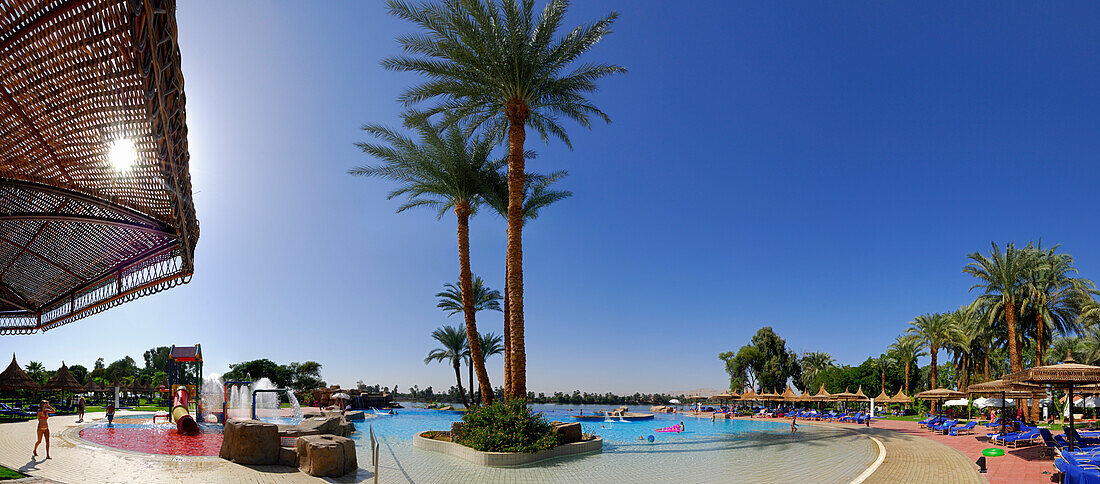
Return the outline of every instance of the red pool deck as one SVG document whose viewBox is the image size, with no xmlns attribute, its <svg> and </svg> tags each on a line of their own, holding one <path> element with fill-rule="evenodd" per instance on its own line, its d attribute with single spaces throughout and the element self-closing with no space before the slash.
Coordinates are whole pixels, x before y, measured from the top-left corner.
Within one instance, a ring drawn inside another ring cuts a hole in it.
<svg viewBox="0 0 1100 484">
<path fill-rule="evenodd" d="M 983 476 L 992 484 L 1010 483 L 1050 483 L 1052 475 L 1057 471 L 1053 466 L 1053 459 L 1040 457 L 1040 448 L 1042 444 L 1016 449 L 1004 447 L 1005 455 L 1001 457 L 987 457 L 987 473 Z M 972 461 L 976 461 L 981 455 L 983 449 L 997 446 L 988 441 L 985 435 L 985 427 L 979 424 L 975 429 L 975 434 L 955 436 L 941 435 L 918 427 L 917 422 L 905 421 L 877 420 L 871 426 L 927 438 L 947 445 L 961 452 Z"/>
</svg>

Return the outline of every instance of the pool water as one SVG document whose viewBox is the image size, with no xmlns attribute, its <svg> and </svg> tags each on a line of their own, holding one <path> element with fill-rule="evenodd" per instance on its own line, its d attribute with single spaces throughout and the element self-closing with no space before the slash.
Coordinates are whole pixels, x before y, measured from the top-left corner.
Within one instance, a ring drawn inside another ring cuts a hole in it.
<svg viewBox="0 0 1100 484">
<path fill-rule="evenodd" d="M 495 468 L 478 466 L 457 458 L 412 447 L 412 436 L 423 430 L 448 430 L 451 422 L 460 421 L 461 413 L 406 408 L 397 410 L 397 416 L 381 415 L 355 423 L 358 432 L 354 433 L 361 466 L 367 467 L 370 461 L 368 429 L 372 427 L 381 445 L 380 476 L 383 482 L 737 482 L 757 481 L 768 482 L 804 481 L 812 474 L 814 482 L 848 482 L 869 466 L 877 456 L 877 448 L 871 440 L 846 430 L 804 425 L 793 435 L 787 422 L 723 419 L 717 420 L 690 418 L 674 414 L 657 414 L 653 420 L 626 422 L 582 422 L 583 432 L 597 434 L 605 439 L 602 453 L 566 457 L 515 468 Z M 571 416 L 582 410 L 586 415 L 609 406 L 533 405 L 535 410 L 543 412 L 549 420 L 572 422 Z M 679 424 L 682 420 L 687 431 L 680 433 L 658 433 L 655 429 Z M 655 442 L 647 441 L 651 434 Z"/>
<path fill-rule="evenodd" d="M 186 436 L 178 434 L 175 424 L 165 422 L 159 419 L 157 423 L 152 423 L 152 414 L 119 416 L 115 418 L 112 424 L 104 422 L 94 424 L 81 429 L 79 435 L 82 439 L 100 445 L 128 451 L 168 455 L 201 456 L 218 456 L 222 442 L 222 425 L 199 423 L 201 434 L 193 436 Z"/>
</svg>

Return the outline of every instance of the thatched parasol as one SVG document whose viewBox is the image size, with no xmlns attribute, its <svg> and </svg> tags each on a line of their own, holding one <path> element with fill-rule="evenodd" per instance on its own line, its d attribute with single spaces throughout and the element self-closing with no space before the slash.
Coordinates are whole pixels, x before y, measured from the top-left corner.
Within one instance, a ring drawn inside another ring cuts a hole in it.
<svg viewBox="0 0 1100 484">
<path fill-rule="evenodd" d="M 967 393 L 971 395 L 979 393 L 984 394 L 999 394 L 1001 399 L 1001 408 L 1003 416 L 1006 407 L 1005 403 L 1005 399 L 1009 397 L 1014 398 L 1034 398 L 1036 394 L 1042 391 L 1038 385 L 1025 383 L 1014 383 L 1003 380 L 995 380 L 971 385 L 967 388 Z M 1002 428 L 1001 433 L 1005 433 L 1006 422 L 1002 416 Z"/>
<path fill-rule="evenodd" d="M 1068 388 L 1069 425 L 1073 428 L 1073 405 L 1072 401 L 1074 386 L 1088 385 L 1100 382 L 1100 366 L 1085 365 L 1076 363 L 1068 351 L 1067 356 L 1062 364 L 1040 366 L 1005 375 L 1004 380 L 1010 383 L 1021 383 L 1048 384 L 1059 387 Z M 1069 451 L 1073 451 L 1073 434 L 1067 434 Z"/>
<path fill-rule="evenodd" d="M 84 392 L 100 392 L 104 389 L 96 383 L 92 377 L 88 377 L 88 383 L 84 387 Z"/>
<path fill-rule="evenodd" d="M 890 397 L 886 394 L 885 389 L 884 387 L 880 392 L 880 394 L 874 398 L 874 401 L 878 403 L 889 403 L 889 401 Z"/>
<path fill-rule="evenodd" d="M 851 401 L 856 400 L 859 398 L 856 394 L 849 392 L 846 387 L 845 391 L 830 395 L 830 399 L 836 401 Z"/>
<path fill-rule="evenodd" d="M 757 400 L 765 401 L 766 402 L 777 401 L 781 399 L 779 394 L 773 393 L 762 393 L 757 396 Z"/>
<path fill-rule="evenodd" d="M 11 364 L 0 374 L 0 390 L 39 389 L 39 384 L 32 379 L 18 364 L 14 352 Z"/>
<path fill-rule="evenodd" d="M 921 399 L 937 402 L 965 397 L 964 393 L 954 390 L 943 388 L 939 388 L 917 393 L 914 397 Z"/>
<path fill-rule="evenodd" d="M 860 385 L 855 395 L 857 397 L 857 401 L 869 401 L 870 399 L 862 390 L 862 385 Z"/>
<path fill-rule="evenodd" d="M 831 400 L 832 395 L 824 389 L 824 384 L 822 383 L 818 392 L 811 397 L 809 397 L 815 400 L 822 401 Z"/>
<path fill-rule="evenodd" d="M 739 399 L 743 401 L 756 401 L 760 399 L 758 394 L 755 393 L 754 389 L 750 388 L 747 392 L 742 393 Z"/>
<path fill-rule="evenodd" d="M 42 388 L 50 390 L 73 391 L 81 391 L 85 387 L 81 384 L 72 376 L 64 362 L 63 364 L 54 376 Z"/>
<path fill-rule="evenodd" d="M 779 397 L 782 400 L 786 402 L 795 402 L 800 400 L 800 396 L 795 394 L 789 384 L 786 389 Z"/>
<path fill-rule="evenodd" d="M 895 395 L 888 400 L 888 403 L 899 403 L 906 404 L 911 403 L 911 399 L 906 395 L 900 387 L 899 390 L 896 395 Z"/>
</svg>

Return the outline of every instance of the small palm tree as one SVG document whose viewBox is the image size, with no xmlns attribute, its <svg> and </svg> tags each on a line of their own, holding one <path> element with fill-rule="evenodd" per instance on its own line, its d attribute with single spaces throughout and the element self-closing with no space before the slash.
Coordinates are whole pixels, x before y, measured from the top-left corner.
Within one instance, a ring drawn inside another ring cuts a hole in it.
<svg viewBox="0 0 1100 484">
<path fill-rule="evenodd" d="M 482 195 L 487 177 L 496 172 L 498 167 L 489 157 L 493 144 L 486 138 L 468 138 L 455 126 L 443 132 L 425 120 L 409 123 L 419 134 L 419 142 L 384 126 L 369 124 L 362 129 L 382 142 L 356 144 L 363 152 L 381 160 L 384 164 L 377 166 L 360 166 L 349 171 L 354 175 L 385 178 L 398 183 L 399 187 L 389 194 L 389 198 L 407 196 L 406 202 L 398 208 L 398 212 L 417 207 L 438 208 L 438 219 L 453 208 L 458 226 L 459 283 L 466 328 L 471 352 L 475 355 L 474 364 L 483 392 L 484 403 L 491 403 L 493 396 L 486 369 L 478 362 L 482 361 L 476 330 L 476 313 L 469 250 L 469 219 L 482 202 Z"/>
<path fill-rule="evenodd" d="M 817 375 L 826 368 L 835 367 L 835 358 L 831 355 L 825 352 L 807 352 L 798 360 L 802 371 L 801 376 L 804 388 L 810 389 Z"/>
<path fill-rule="evenodd" d="M 424 361 L 426 365 L 432 362 L 448 362 L 453 366 L 460 395 L 464 406 L 469 407 L 469 403 L 461 382 L 460 364 L 469 352 L 466 330 L 462 325 L 457 328 L 445 325 L 433 331 L 432 337 L 442 346 L 431 350 Z"/>
<path fill-rule="evenodd" d="M 491 333 L 484 333 L 479 335 L 483 358 L 488 358 L 494 355 L 500 354 L 504 352 L 504 348 L 502 344 L 502 336 Z M 471 390 L 473 387 L 473 375 L 471 372 Z M 467 353 L 467 361 L 469 362 L 470 357 Z"/>
<path fill-rule="evenodd" d="M 963 272 L 971 275 L 980 281 L 970 289 L 982 289 L 983 294 L 978 297 L 972 306 L 976 309 L 979 305 L 986 310 L 986 316 L 992 321 L 1003 320 L 1007 331 L 1010 366 L 1012 372 L 1022 371 L 1022 356 L 1019 349 L 1020 341 L 1017 334 L 1017 303 L 1021 298 L 1024 290 L 1025 278 L 1035 260 L 1029 251 L 1016 249 L 1013 243 L 1008 243 L 1003 253 L 995 243 L 991 243 L 992 249 L 990 258 L 976 252 L 968 255 L 972 262 L 963 267 Z"/>
<path fill-rule="evenodd" d="M 904 367 L 905 394 L 910 394 L 910 374 L 912 366 L 916 364 L 918 358 L 927 354 L 923 350 L 923 343 L 919 336 L 909 333 L 905 333 L 897 337 L 895 342 L 888 349 L 896 360 L 900 362 Z"/>
<path fill-rule="evenodd" d="M 981 326 L 980 315 L 967 306 L 953 312 L 949 317 L 953 321 L 954 331 L 954 339 L 948 342 L 948 348 L 954 353 L 956 362 L 956 373 L 959 391 L 966 392 L 970 382 L 971 357 L 975 344 L 980 336 Z"/>
<path fill-rule="evenodd" d="M 475 313 L 485 310 L 501 311 L 500 301 L 502 297 L 499 291 L 488 287 L 480 276 L 474 275 L 472 283 L 472 289 Z M 462 299 L 461 283 L 446 283 L 444 291 L 436 294 L 438 301 L 437 306 L 450 316 L 464 310 Z"/>
<path fill-rule="evenodd" d="M 25 365 L 25 369 L 28 375 L 29 376 L 41 385 L 46 383 L 45 374 L 46 376 L 46 370 L 43 364 L 37 361 L 31 361 Z"/>
<path fill-rule="evenodd" d="M 909 333 L 919 337 L 928 349 L 930 358 L 930 368 L 931 385 L 934 389 L 938 384 L 937 357 L 939 349 L 946 347 L 950 342 L 955 340 L 957 331 L 954 327 L 953 320 L 944 314 L 938 313 L 936 314 L 926 314 L 918 316 L 910 323 Z"/>
<path fill-rule="evenodd" d="M 873 360 L 875 368 L 879 370 L 881 379 L 880 388 L 882 391 L 886 391 L 885 382 L 885 376 L 886 372 L 895 366 L 897 362 L 891 354 L 884 353 Z"/>
<path fill-rule="evenodd" d="M 429 80 L 406 91 L 398 99 L 409 106 L 427 101 L 437 102 L 419 113 L 420 118 L 443 114 L 448 122 L 462 122 L 471 130 L 483 128 L 495 138 L 508 140 L 508 178 L 509 186 L 507 259 L 508 265 L 506 289 L 510 296 L 512 370 L 511 396 L 526 398 L 526 365 L 523 332 L 522 231 L 522 193 L 525 182 L 525 139 L 527 126 L 536 129 L 545 141 L 551 135 L 572 146 L 560 121 L 563 116 L 589 128 L 592 116 L 609 122 L 609 118 L 585 96 L 599 89 L 596 80 L 626 71 L 623 67 L 601 63 L 576 63 L 607 34 L 618 15 L 613 13 L 593 23 L 575 28 L 563 37 L 555 38 L 562 25 L 568 5 L 568 0 L 550 0 L 541 13 L 536 16 L 533 0 L 458 0 L 411 5 L 401 0 L 389 0 L 390 14 L 416 24 L 427 33 L 401 36 L 398 40 L 406 54 L 384 59 L 383 66 L 390 70 L 421 73 Z"/>
</svg>

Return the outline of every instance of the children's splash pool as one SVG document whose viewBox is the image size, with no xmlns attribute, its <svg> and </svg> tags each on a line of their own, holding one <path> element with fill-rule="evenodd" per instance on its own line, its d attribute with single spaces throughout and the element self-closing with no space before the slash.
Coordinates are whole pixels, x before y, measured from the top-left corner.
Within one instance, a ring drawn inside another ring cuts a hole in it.
<svg viewBox="0 0 1100 484">
<path fill-rule="evenodd" d="M 81 429 L 79 435 L 81 439 L 99 445 L 127 451 L 155 454 L 191 456 L 218 456 L 222 441 L 222 426 L 218 424 L 199 424 L 201 434 L 193 436 L 179 435 L 175 425 L 159 419 L 157 424 L 152 423 L 153 414 L 143 415 L 116 416 L 114 423 L 100 422 Z"/>
</svg>

